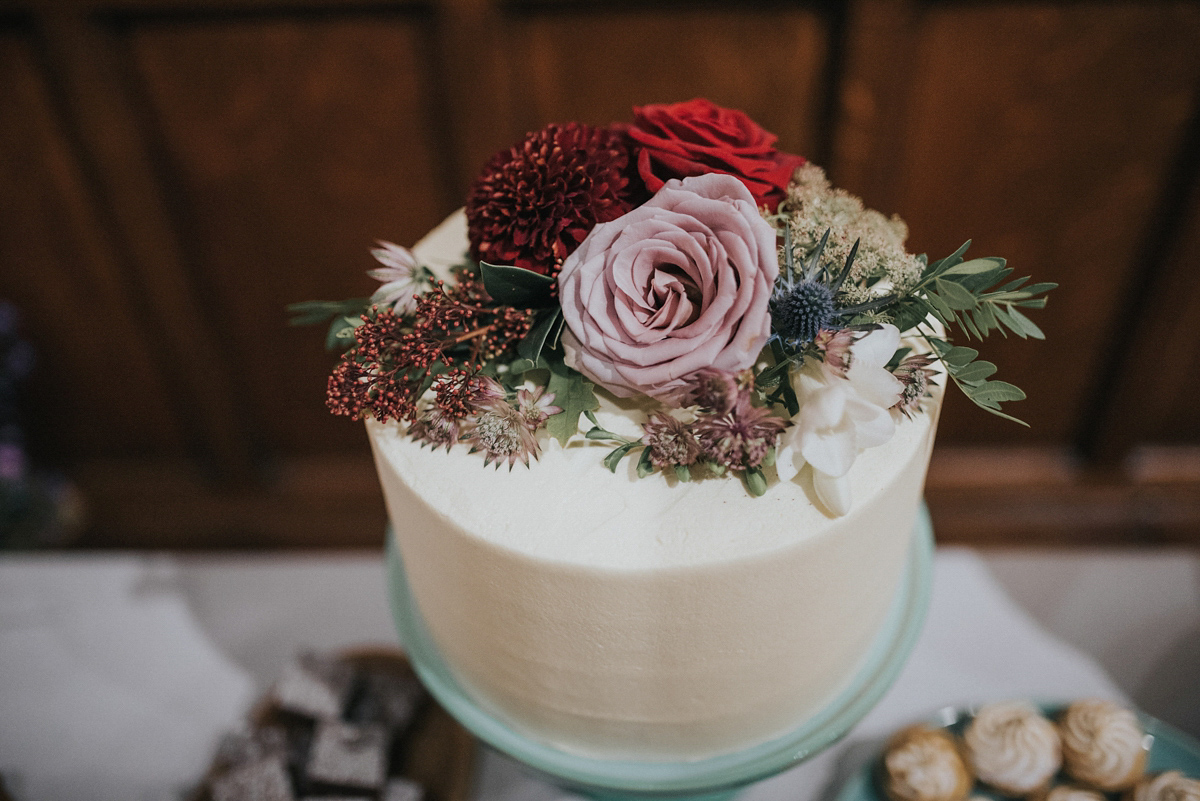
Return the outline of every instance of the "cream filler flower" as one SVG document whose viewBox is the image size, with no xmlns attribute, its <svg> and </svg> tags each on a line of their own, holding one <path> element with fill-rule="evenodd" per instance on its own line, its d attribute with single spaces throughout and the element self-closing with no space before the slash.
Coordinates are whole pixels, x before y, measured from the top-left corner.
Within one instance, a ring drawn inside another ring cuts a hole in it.
<svg viewBox="0 0 1200 801">
<path fill-rule="evenodd" d="M 849 367 L 843 372 L 828 362 L 810 360 L 792 374 L 792 383 L 800 404 L 800 411 L 793 419 L 795 425 L 782 434 L 777 469 L 781 480 L 791 480 L 806 463 L 812 466 L 814 487 L 819 498 L 829 511 L 838 516 L 846 515 L 850 507 L 850 487 L 847 473 L 861 450 L 887 443 L 895 433 L 895 422 L 889 410 L 903 397 L 904 384 L 885 368 L 899 346 L 901 332 L 892 324 L 879 327 L 856 339 L 850 347 Z"/>
<path fill-rule="evenodd" d="M 385 241 L 377 241 L 378 247 L 371 250 L 371 254 L 383 267 L 367 271 L 370 277 L 383 283 L 371 297 L 371 303 L 382 307 L 391 305 L 397 315 L 411 314 L 416 308 L 415 296 L 425 291 L 429 284 L 423 268 L 419 266 L 414 255 L 410 249 Z"/>
</svg>

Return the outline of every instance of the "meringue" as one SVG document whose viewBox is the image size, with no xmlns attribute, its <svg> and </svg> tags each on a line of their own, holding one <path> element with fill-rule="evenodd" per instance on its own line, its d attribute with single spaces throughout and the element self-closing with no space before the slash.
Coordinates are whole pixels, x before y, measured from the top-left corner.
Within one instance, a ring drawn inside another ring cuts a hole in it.
<svg viewBox="0 0 1200 801">
<path fill-rule="evenodd" d="M 1071 704 L 1058 722 L 1066 773 L 1078 781 L 1102 791 L 1118 791 L 1133 786 L 1144 774 L 1147 751 L 1144 745 L 1144 732 L 1136 716 L 1132 711 L 1110 701 L 1100 700 L 1084 700 Z"/>
<path fill-rule="evenodd" d="M 1200 780 L 1186 777 L 1178 770 L 1165 772 L 1143 779 L 1124 797 L 1129 801 L 1200 801 Z"/>
<path fill-rule="evenodd" d="M 883 788 L 890 801 L 963 801 L 974 783 L 953 736 L 944 730 L 915 725 L 901 730 L 890 739 L 883 761 Z"/>
<path fill-rule="evenodd" d="M 1045 787 L 1059 770 L 1062 763 L 1060 736 L 1056 727 L 1028 702 L 1013 701 L 986 705 L 979 709 L 964 733 L 964 741 L 968 758 L 978 778 L 1006 795 L 1018 796 L 1029 794 Z"/>
</svg>

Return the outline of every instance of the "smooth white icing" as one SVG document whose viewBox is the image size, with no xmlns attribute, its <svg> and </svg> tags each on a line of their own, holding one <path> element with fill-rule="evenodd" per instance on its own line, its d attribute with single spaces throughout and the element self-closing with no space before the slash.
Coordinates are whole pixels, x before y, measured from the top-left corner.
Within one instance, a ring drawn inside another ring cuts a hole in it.
<svg viewBox="0 0 1200 801">
<path fill-rule="evenodd" d="M 406 438 L 400 425 L 366 422 L 385 495 L 414 596 L 434 640 L 459 680 L 481 703 L 530 736 L 578 753 L 601 757 L 655 760 L 695 759 L 746 747 L 793 729 L 827 702 L 846 684 L 883 621 L 905 562 L 935 431 L 938 401 L 930 401 L 930 412 L 898 423 L 894 439 L 859 456 L 850 473 L 856 503 L 847 516 L 832 519 L 815 506 L 804 473 L 754 499 L 736 477 L 681 483 L 660 474 L 637 480 L 634 459 L 626 459 L 614 475 L 599 463 L 610 447 L 576 438 L 564 449 L 551 440 L 531 468 L 488 468 L 464 446 L 432 451 Z M 465 247 L 462 219 L 454 215 L 414 249 L 422 263 L 440 269 L 458 261 Z M 635 437 L 644 412 L 634 404 L 607 399 L 597 417 L 607 429 Z"/>
</svg>

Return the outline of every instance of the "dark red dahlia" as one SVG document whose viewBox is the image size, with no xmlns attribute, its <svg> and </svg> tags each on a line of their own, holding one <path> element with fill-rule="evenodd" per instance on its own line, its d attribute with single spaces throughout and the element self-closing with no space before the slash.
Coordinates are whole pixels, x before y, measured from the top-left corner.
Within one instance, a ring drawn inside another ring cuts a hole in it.
<svg viewBox="0 0 1200 801">
<path fill-rule="evenodd" d="M 563 125 L 554 124 L 526 136 L 523 141 L 494 155 L 471 187 L 466 206 L 471 254 L 475 259 L 495 264 L 513 265 L 544 274 L 555 274 L 566 256 L 573 251 L 597 223 L 611 221 L 632 209 L 629 175 L 631 169 L 628 142 L 622 131 L 570 123 Z"/>
</svg>

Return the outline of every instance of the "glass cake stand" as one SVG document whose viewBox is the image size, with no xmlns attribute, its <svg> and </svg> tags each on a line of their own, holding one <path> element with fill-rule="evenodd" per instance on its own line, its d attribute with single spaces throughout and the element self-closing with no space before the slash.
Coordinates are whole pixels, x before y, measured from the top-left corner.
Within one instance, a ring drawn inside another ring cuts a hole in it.
<svg viewBox="0 0 1200 801">
<path fill-rule="evenodd" d="M 803 762 L 841 739 L 876 703 L 897 677 L 918 637 L 929 605 L 932 581 L 933 533 L 927 509 L 922 505 L 914 531 L 907 566 L 883 626 L 849 685 L 818 713 L 787 734 L 751 748 L 696 761 L 676 762 L 639 762 L 591 758 L 566 752 L 521 734 L 477 704 L 459 685 L 434 645 L 409 590 L 403 563 L 390 528 L 387 535 L 388 585 L 393 616 L 410 662 L 432 696 L 455 718 L 484 743 L 534 769 L 554 783 L 605 801 L 629 799 L 667 798 L 712 801 L 732 798 L 739 789 Z"/>
</svg>

